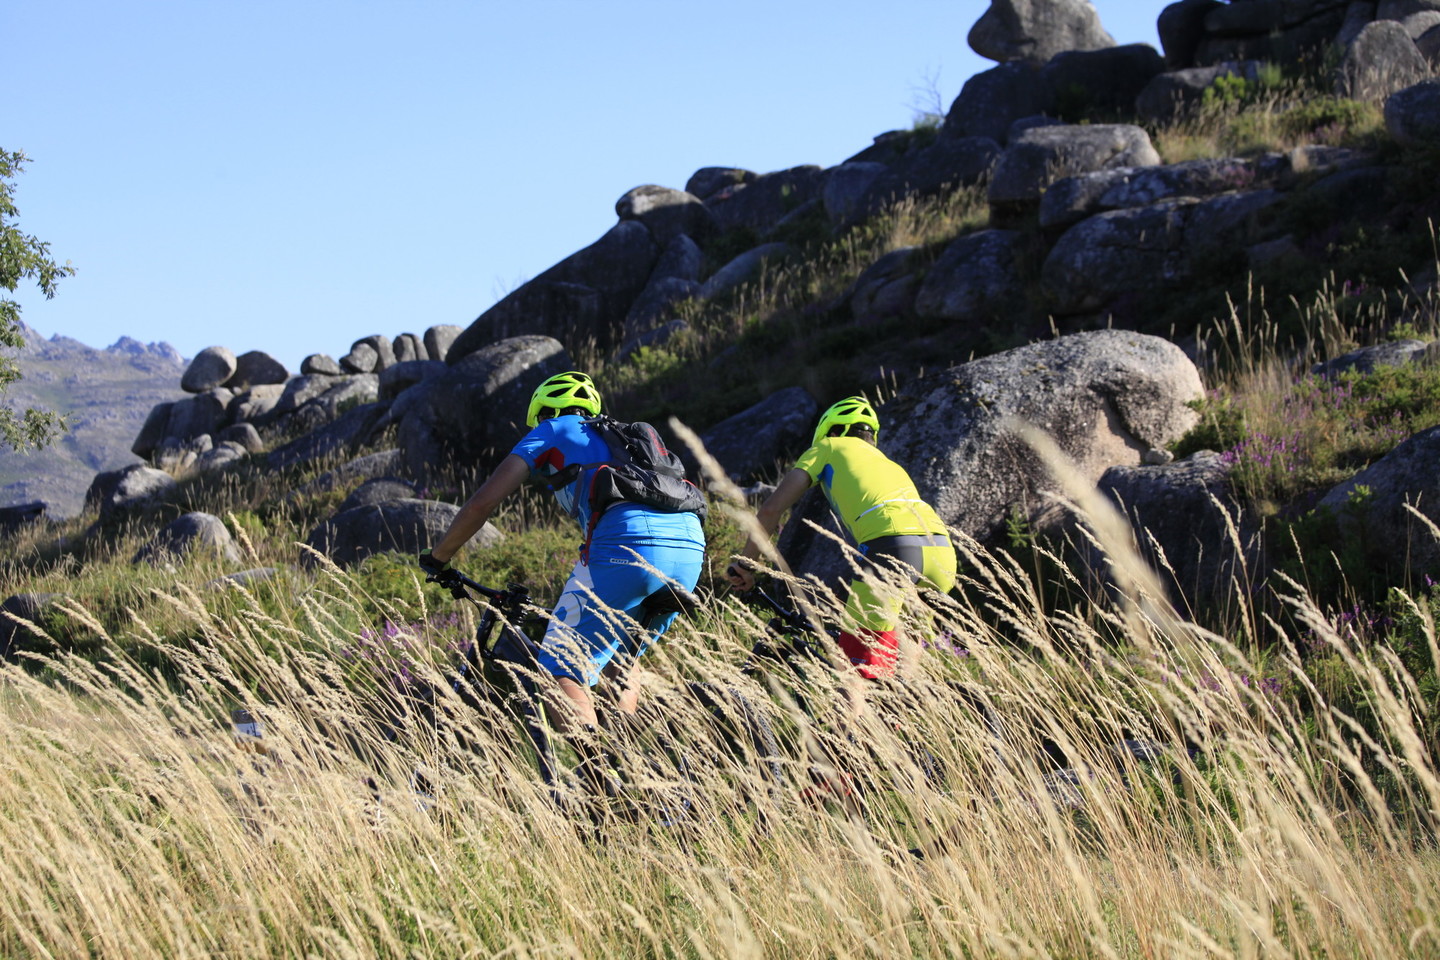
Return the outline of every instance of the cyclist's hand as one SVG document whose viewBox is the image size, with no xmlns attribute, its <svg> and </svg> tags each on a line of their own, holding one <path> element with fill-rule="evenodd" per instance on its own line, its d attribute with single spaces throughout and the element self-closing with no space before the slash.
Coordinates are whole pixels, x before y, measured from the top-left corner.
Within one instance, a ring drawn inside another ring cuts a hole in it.
<svg viewBox="0 0 1440 960">
<path fill-rule="evenodd" d="M 727 578 L 732 585 L 742 592 L 748 592 L 755 587 L 755 577 L 753 571 L 738 562 L 734 562 L 727 567 L 726 574 Z"/>
<path fill-rule="evenodd" d="M 418 553 L 418 563 L 427 574 L 427 582 L 435 582 L 445 587 L 452 586 L 456 581 L 458 574 L 448 563 L 433 556 L 431 549 L 427 548 Z"/>
</svg>

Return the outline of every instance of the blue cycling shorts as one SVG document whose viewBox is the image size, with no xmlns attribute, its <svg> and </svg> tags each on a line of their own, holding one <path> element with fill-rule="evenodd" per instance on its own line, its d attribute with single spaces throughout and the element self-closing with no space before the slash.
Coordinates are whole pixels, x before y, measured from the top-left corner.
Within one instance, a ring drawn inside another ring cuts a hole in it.
<svg viewBox="0 0 1440 960">
<path fill-rule="evenodd" d="M 644 631 L 638 628 L 642 601 L 666 585 L 676 584 L 691 591 L 698 581 L 704 563 L 704 543 L 698 520 L 691 514 L 657 514 L 626 505 L 608 510 L 590 545 L 588 563 L 578 563 L 563 589 L 542 642 L 538 660 L 541 667 L 556 677 L 568 678 L 592 686 L 598 682 L 601 672 L 615 657 L 634 658 L 643 654 L 653 640 L 670 627 L 674 613 Z"/>
</svg>

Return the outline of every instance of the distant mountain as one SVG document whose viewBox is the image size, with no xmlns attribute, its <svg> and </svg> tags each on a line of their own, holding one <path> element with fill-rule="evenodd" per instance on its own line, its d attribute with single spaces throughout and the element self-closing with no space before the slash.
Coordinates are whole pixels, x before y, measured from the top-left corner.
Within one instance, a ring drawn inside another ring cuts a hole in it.
<svg viewBox="0 0 1440 960">
<path fill-rule="evenodd" d="M 153 405 L 185 396 L 179 386 L 187 361 L 167 342 L 145 344 L 126 336 L 101 351 L 59 334 L 47 340 L 26 326 L 26 347 L 5 352 L 17 358 L 24 378 L 7 389 L 2 401 L 15 409 L 39 406 L 70 415 L 71 429 L 51 448 L 26 454 L 0 450 L 0 507 L 39 500 L 47 503 L 51 517 L 77 516 L 95 474 L 140 461 L 129 450 Z"/>
</svg>

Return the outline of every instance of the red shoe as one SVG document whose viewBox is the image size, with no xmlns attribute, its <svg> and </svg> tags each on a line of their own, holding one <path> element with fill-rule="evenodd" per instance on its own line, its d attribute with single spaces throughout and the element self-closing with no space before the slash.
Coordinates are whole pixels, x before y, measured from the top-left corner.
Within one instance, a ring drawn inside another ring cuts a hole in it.
<svg viewBox="0 0 1440 960">
<path fill-rule="evenodd" d="M 798 791 L 801 801 L 813 806 L 822 806 L 831 803 L 848 806 L 855 800 L 856 794 L 852 778 L 848 774 L 837 772 L 827 773 L 811 772 L 812 784 Z"/>
</svg>

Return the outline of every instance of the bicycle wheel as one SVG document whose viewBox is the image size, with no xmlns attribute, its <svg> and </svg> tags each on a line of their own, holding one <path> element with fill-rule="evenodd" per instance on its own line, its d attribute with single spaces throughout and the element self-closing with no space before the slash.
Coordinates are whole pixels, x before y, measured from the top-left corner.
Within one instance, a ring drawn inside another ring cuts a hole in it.
<svg viewBox="0 0 1440 960">
<path fill-rule="evenodd" d="M 758 772 L 772 790 L 785 782 L 779 744 L 772 721 L 759 705 L 738 689 L 709 682 L 693 681 L 686 684 L 687 692 L 711 718 L 716 735 L 733 757 Z"/>
</svg>

